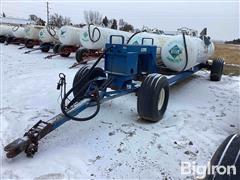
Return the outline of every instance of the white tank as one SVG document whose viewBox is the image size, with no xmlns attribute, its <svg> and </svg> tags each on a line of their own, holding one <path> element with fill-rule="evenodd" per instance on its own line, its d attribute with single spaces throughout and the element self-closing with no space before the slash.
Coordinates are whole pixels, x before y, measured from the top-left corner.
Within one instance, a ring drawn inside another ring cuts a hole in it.
<svg viewBox="0 0 240 180">
<path fill-rule="evenodd" d="M 207 46 L 199 37 L 185 36 L 187 49 L 188 58 L 188 62 L 187 63 L 184 43 L 183 39 L 183 35 L 176 35 L 178 36 L 173 36 L 173 38 L 169 39 L 162 48 L 161 53 L 161 58 L 164 64 L 170 69 L 176 71 L 180 71 L 189 69 L 194 66 L 198 64 L 206 62 L 210 56 L 214 53 L 214 45 L 211 41 L 211 44 Z"/>
<path fill-rule="evenodd" d="M 4 24 L 0 24 L 0 35 L 3 36 L 13 36 L 12 30 L 12 26 Z"/>
<path fill-rule="evenodd" d="M 39 31 L 39 38 L 42 42 L 46 42 L 51 43 L 49 42 L 54 42 L 58 41 L 58 37 L 57 33 L 58 29 L 56 28 L 50 28 L 45 26 L 44 28 Z"/>
<path fill-rule="evenodd" d="M 169 35 L 157 34 L 145 32 L 141 32 L 133 36 L 129 42 L 129 44 L 138 45 L 142 44 L 143 43 L 145 45 L 152 45 L 152 38 L 153 40 L 153 45 L 156 46 L 157 46 L 157 56 L 158 62 L 161 57 L 161 49 L 167 41 L 173 37 L 174 36 Z M 146 39 L 149 38 L 151 39 Z"/>
<path fill-rule="evenodd" d="M 107 28 L 99 27 L 92 25 L 91 25 L 89 30 L 90 32 L 90 36 L 91 37 L 93 41 L 89 38 L 88 27 L 88 26 L 81 28 L 80 33 L 80 41 L 83 47 L 87 48 L 88 49 L 101 49 L 105 47 L 105 44 L 110 42 L 110 36 L 113 35 L 120 35 L 124 36 L 125 44 L 132 35 L 132 33 Z M 117 37 L 113 37 L 111 42 L 117 44 L 122 42 L 121 38 Z"/>
<path fill-rule="evenodd" d="M 17 38 L 25 38 L 25 34 L 24 27 L 17 26 L 13 26 L 15 27 L 12 27 L 13 36 Z"/>
<path fill-rule="evenodd" d="M 25 27 L 25 38 L 29 39 L 38 40 L 39 40 L 39 31 L 45 27 L 43 26 L 33 25 L 29 25 Z"/>
<path fill-rule="evenodd" d="M 73 45 L 71 46 L 81 45 L 79 38 L 80 28 L 69 26 L 64 26 L 60 28 L 58 32 L 58 36 L 61 43 L 65 45 Z"/>
</svg>

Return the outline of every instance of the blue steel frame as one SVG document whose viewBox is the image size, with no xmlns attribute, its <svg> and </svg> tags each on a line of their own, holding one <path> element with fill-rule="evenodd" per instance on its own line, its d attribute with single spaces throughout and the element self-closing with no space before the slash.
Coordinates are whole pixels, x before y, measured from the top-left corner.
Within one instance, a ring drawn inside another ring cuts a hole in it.
<svg viewBox="0 0 240 180">
<path fill-rule="evenodd" d="M 108 91 L 104 92 L 100 92 L 100 96 L 102 97 L 101 102 L 101 103 L 123 96 L 137 91 L 140 86 L 133 83 L 132 83 L 130 88 L 128 89 L 120 90 Z M 172 76 L 168 78 L 169 85 L 171 86 L 183 80 L 188 78 L 193 74 L 198 71 L 202 69 L 205 66 L 202 64 L 198 64 L 190 69 L 182 72 L 177 73 L 177 74 Z M 58 128 L 60 126 L 71 119 L 65 116 L 62 113 L 54 117 L 48 121 L 47 122 L 52 124 L 54 129 Z M 86 102 L 73 108 L 74 109 L 69 110 L 70 115 L 72 116 L 76 116 L 87 108 L 90 107 L 95 106 L 95 103 L 93 103 L 89 101 Z"/>
</svg>

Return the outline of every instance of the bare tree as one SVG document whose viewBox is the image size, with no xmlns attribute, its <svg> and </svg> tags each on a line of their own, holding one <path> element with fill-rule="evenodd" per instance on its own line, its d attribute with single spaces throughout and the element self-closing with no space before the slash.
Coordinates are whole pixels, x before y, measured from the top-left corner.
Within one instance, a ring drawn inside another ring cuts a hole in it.
<svg viewBox="0 0 240 180">
<path fill-rule="evenodd" d="M 37 16 L 33 14 L 30 14 L 29 16 L 29 20 L 33 21 L 33 23 L 34 21 L 36 25 L 39 25 L 44 26 L 46 22 L 44 20 Z"/>
<path fill-rule="evenodd" d="M 109 21 L 107 17 L 106 16 L 104 17 L 102 22 L 105 27 L 108 27 Z"/>
<path fill-rule="evenodd" d="M 63 16 L 56 13 L 55 14 L 50 16 L 49 22 L 49 26 L 50 25 L 54 26 L 57 27 L 61 28 L 59 27 L 66 25 L 71 25 L 71 19 L 68 17 L 63 17 Z"/>
<path fill-rule="evenodd" d="M 71 21 L 72 20 L 68 17 L 66 17 L 63 19 L 63 23 L 64 25 L 68 25 L 72 24 Z"/>
<path fill-rule="evenodd" d="M 84 18 L 86 23 L 89 24 L 101 25 L 102 23 L 102 15 L 97 11 L 93 11 L 89 10 L 91 11 L 84 11 Z"/>
<path fill-rule="evenodd" d="M 119 29 L 123 31 L 132 32 L 134 31 L 134 29 L 133 25 L 130 24 L 126 22 L 122 19 L 120 19 L 119 22 L 119 27 L 120 25 Z"/>
<path fill-rule="evenodd" d="M 116 19 L 113 19 L 113 22 L 111 26 L 111 29 L 117 29 L 117 23 Z"/>
<path fill-rule="evenodd" d="M 35 14 L 30 14 L 29 16 L 29 20 L 36 22 L 38 18 Z"/>
</svg>

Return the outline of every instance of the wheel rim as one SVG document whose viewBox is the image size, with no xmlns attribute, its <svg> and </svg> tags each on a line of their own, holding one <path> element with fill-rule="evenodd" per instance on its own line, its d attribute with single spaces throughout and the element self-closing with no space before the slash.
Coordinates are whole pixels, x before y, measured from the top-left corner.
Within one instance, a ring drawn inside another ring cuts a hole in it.
<svg viewBox="0 0 240 180">
<path fill-rule="evenodd" d="M 166 89 L 162 88 L 159 94 L 158 106 L 158 110 L 162 110 L 161 109 L 164 103 L 165 97 L 165 90 Z"/>
</svg>

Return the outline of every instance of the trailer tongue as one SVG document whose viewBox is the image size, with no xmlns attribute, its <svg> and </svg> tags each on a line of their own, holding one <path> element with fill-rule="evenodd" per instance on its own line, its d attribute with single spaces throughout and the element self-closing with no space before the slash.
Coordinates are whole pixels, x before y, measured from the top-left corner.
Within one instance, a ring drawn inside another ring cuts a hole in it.
<svg viewBox="0 0 240 180">
<path fill-rule="evenodd" d="M 22 137 L 17 139 L 5 147 L 4 149 L 8 158 L 12 158 L 24 151 L 28 157 L 32 157 L 38 151 L 38 141 L 54 130 L 70 120 L 81 121 L 89 120 L 95 117 L 99 112 L 101 103 L 131 93 L 136 92 L 138 97 L 137 100 L 137 108 L 139 116 L 144 120 L 156 122 L 162 119 L 167 107 L 169 95 L 169 86 L 189 77 L 196 72 L 204 68 L 210 69 L 211 71 L 210 79 L 214 81 L 219 81 L 221 78 L 224 61 L 217 59 L 211 65 L 207 62 L 198 64 L 190 68 L 190 69 L 179 72 L 174 72 L 169 70 L 165 67 L 157 66 L 156 59 L 157 47 L 152 45 L 128 45 L 124 44 L 124 37 L 118 35 L 117 37 L 122 39 L 122 44 L 112 44 L 112 35 L 109 44 L 107 44 L 104 52 L 92 66 L 91 68 L 84 66 L 76 73 L 73 83 L 73 87 L 66 93 L 66 86 L 65 75 L 60 72 L 60 78 L 57 89 L 61 89 L 62 97 L 61 107 L 62 113 L 61 113 L 47 121 L 43 121 L 41 120 L 37 123 L 28 131 Z M 83 111 L 91 106 L 94 111 L 86 117 L 79 117 Z M 104 56 L 105 59 L 104 70 L 96 66 Z M 164 72 L 172 73 L 172 76 L 168 77 L 163 76 Z M 182 51 L 181 51 L 174 55 L 180 56 Z M 73 93 L 73 97 L 70 101 L 69 97 Z M 148 98 L 150 94 L 152 98 Z"/>
</svg>

